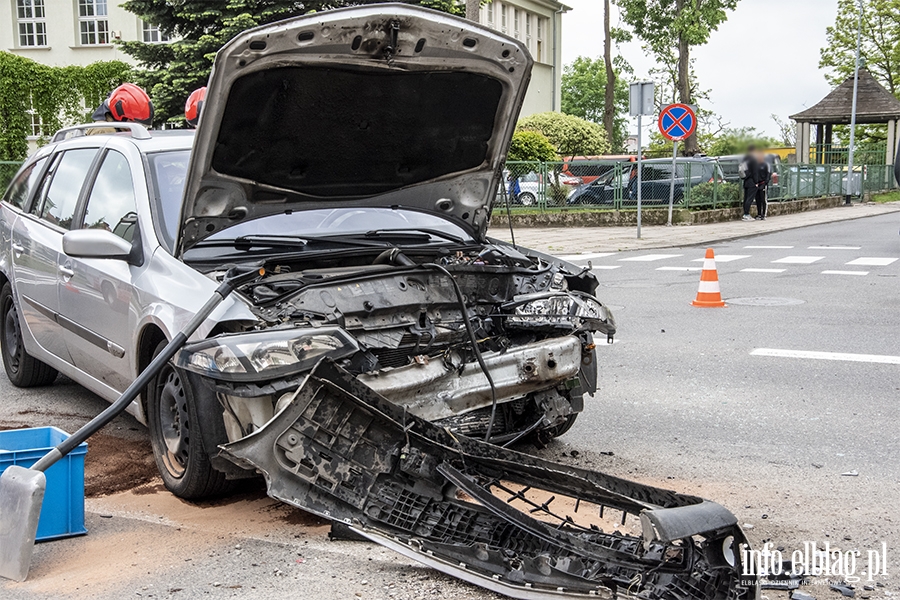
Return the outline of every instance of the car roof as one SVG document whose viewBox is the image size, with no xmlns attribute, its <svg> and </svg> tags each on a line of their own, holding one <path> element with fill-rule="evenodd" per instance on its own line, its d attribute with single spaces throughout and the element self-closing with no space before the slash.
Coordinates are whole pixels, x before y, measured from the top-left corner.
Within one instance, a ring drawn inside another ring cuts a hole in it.
<svg viewBox="0 0 900 600">
<path fill-rule="evenodd" d="M 58 149 L 65 149 L 68 145 L 79 146 L 88 138 L 95 138 L 101 143 L 112 139 L 117 140 L 126 140 L 133 144 L 143 153 L 150 153 L 162 151 L 191 150 L 193 144 L 194 130 L 190 129 L 156 130 L 150 130 L 138 125 L 130 123 L 90 123 L 62 129 L 55 133 L 47 148 Z M 110 129 L 114 127 L 124 129 L 120 131 L 104 132 L 95 130 Z"/>
</svg>

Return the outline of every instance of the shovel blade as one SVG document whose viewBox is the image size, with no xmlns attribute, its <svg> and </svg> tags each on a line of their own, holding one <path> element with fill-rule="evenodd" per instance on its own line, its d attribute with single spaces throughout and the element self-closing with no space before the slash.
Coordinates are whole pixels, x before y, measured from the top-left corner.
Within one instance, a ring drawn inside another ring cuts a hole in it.
<svg viewBox="0 0 900 600">
<path fill-rule="evenodd" d="M 46 484 L 45 473 L 13 465 L 7 468 L 0 476 L 0 577 L 23 582 L 28 576 Z"/>
</svg>

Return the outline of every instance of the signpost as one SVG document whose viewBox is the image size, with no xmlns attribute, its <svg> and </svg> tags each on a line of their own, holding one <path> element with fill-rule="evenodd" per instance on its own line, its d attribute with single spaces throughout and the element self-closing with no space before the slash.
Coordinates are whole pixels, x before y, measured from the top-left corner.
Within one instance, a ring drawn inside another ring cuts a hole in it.
<svg viewBox="0 0 900 600">
<path fill-rule="evenodd" d="M 661 110 L 658 121 L 658 126 L 662 135 L 673 142 L 673 154 L 667 227 L 672 225 L 676 168 L 677 150 L 678 142 L 690 136 L 695 132 L 697 125 L 696 113 L 693 107 L 683 104 L 672 104 L 666 106 Z"/>
<path fill-rule="evenodd" d="M 629 91 L 630 109 L 630 116 L 637 117 L 637 233 L 637 238 L 641 239 L 641 220 L 642 184 L 642 116 L 654 114 L 655 94 L 655 87 L 653 81 L 631 82 Z"/>
</svg>

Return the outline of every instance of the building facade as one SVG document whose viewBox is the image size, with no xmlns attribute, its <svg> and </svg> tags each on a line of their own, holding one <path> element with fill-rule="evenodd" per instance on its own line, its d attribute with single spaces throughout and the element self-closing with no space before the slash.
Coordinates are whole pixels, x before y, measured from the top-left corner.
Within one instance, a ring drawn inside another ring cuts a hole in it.
<svg viewBox="0 0 900 600">
<path fill-rule="evenodd" d="M 522 116 L 549 111 L 559 111 L 561 98 L 560 85 L 563 64 L 561 48 L 562 26 L 562 15 L 572 9 L 554 0 L 493 0 L 480 8 L 480 23 L 524 42 L 535 60 L 531 81 L 522 110 Z"/>
<path fill-rule="evenodd" d="M 84 65 L 103 60 L 131 60 L 113 42 L 117 40 L 142 40 L 148 42 L 162 42 L 166 40 L 158 30 L 119 6 L 120 0 L 0 0 L 0 48 L 45 64 L 57 66 L 74 65 Z"/>
</svg>

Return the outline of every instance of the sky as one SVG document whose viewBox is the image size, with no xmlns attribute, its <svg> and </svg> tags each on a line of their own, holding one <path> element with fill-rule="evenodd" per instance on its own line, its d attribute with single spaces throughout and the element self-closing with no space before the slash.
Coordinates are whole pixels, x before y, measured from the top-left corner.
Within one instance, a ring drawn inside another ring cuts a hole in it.
<svg viewBox="0 0 900 600">
<path fill-rule="evenodd" d="M 838 0 L 740 0 L 737 8 L 710 38 L 706 45 L 691 49 L 700 88 L 709 90 L 709 101 L 705 107 L 720 115 L 730 127 L 751 127 L 774 136 L 778 130 L 770 115 L 774 113 L 784 119 L 815 104 L 831 90 L 818 66 L 821 47 L 825 45 L 825 28 L 834 23 Z M 603 50 L 603 2 L 599 0 L 562 0 L 574 10 L 563 16 L 562 54 L 564 63 L 568 64 L 578 56 L 601 57 Z M 635 68 L 635 79 L 645 79 L 654 65 L 653 59 L 645 54 L 638 40 L 613 48 Z M 618 22 L 618 12 L 613 6 L 612 25 Z"/>
</svg>

